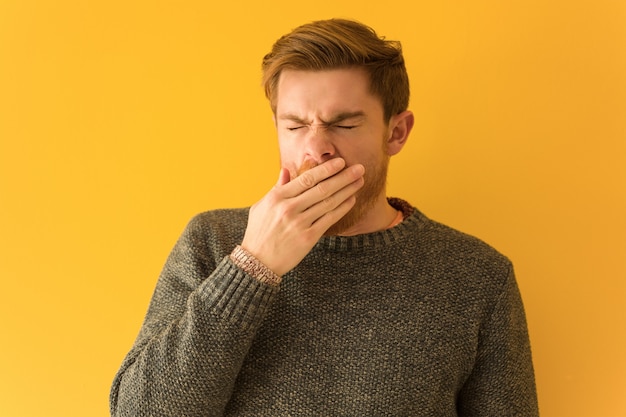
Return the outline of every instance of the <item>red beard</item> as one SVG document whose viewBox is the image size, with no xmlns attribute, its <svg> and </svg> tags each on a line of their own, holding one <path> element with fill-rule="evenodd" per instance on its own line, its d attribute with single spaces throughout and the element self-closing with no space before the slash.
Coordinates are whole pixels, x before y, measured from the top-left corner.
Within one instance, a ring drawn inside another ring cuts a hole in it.
<svg viewBox="0 0 626 417">
<path fill-rule="evenodd" d="M 356 203 L 347 214 L 330 227 L 324 235 L 340 235 L 347 230 L 359 222 L 368 210 L 372 207 L 379 197 L 381 193 L 385 188 L 389 157 L 383 156 L 381 162 L 365 164 L 364 185 L 356 194 Z M 317 163 L 311 160 L 306 160 L 297 170 L 297 176 L 318 165 Z"/>
</svg>

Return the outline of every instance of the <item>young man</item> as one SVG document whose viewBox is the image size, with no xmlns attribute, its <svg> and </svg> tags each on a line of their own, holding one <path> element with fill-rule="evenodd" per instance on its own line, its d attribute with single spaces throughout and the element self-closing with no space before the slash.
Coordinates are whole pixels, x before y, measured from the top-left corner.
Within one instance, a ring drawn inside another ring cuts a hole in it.
<svg viewBox="0 0 626 417">
<path fill-rule="evenodd" d="M 408 79 L 399 43 L 381 40 L 371 29 L 353 21 L 329 20 L 304 25 L 278 40 L 263 62 L 265 88 L 275 116 L 282 166 L 277 184 L 251 209 L 211 211 L 194 217 L 175 246 L 160 277 L 141 332 L 115 378 L 111 394 L 111 414 L 117 416 L 316 416 L 321 415 L 374 416 L 538 415 L 535 384 L 524 311 L 510 262 L 487 244 L 430 220 L 404 200 L 386 197 L 385 183 L 389 158 L 401 150 L 411 131 L 414 116 L 407 110 L 409 95 Z"/>
</svg>

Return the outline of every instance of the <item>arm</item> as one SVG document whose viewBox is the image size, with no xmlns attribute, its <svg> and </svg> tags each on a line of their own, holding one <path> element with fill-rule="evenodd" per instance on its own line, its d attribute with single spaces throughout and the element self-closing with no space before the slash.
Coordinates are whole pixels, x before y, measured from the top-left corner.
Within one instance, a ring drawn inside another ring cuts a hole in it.
<svg viewBox="0 0 626 417">
<path fill-rule="evenodd" d="M 345 162 L 341 159 L 334 159 L 314 168 L 292 181 L 283 169 L 278 183 L 262 200 L 251 208 L 242 246 L 245 256 L 216 255 L 209 241 L 216 241 L 214 236 L 208 237 L 197 219 L 189 225 L 170 255 L 156 288 L 145 320 L 136 342 L 124 361 L 114 381 L 110 398 L 111 415 L 116 416 L 157 416 L 161 415 L 220 416 L 229 400 L 238 374 L 257 330 L 278 290 L 276 280 L 263 283 L 245 263 L 248 253 L 278 277 L 297 265 L 311 249 L 325 231 L 354 205 L 354 194 L 362 185 L 363 166 L 358 165 L 344 170 Z M 226 246 L 233 248 L 236 242 L 230 242 Z"/>
<path fill-rule="evenodd" d="M 473 371 L 459 394 L 458 410 L 460 416 L 538 416 L 538 409 L 534 374 L 527 325 L 523 305 L 514 274 L 511 268 L 504 286 L 490 314 L 481 328 L 479 336 L 477 356 Z"/>
<path fill-rule="evenodd" d="M 210 251 L 196 219 L 190 223 L 170 255 L 155 290 L 146 318 L 136 342 L 124 361 L 115 379 L 111 393 L 111 412 L 112 416 L 205 415 L 220 415 L 230 396 L 236 376 L 259 325 L 278 288 L 261 283 L 242 271 L 228 257 L 214 261 L 209 257 Z"/>
</svg>

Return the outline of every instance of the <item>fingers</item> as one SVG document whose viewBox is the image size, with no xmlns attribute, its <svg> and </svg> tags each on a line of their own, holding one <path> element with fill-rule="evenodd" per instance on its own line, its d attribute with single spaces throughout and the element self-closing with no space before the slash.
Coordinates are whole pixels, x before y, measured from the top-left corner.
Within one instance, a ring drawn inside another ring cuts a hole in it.
<svg viewBox="0 0 626 417">
<path fill-rule="evenodd" d="M 335 175 L 318 183 L 311 188 L 302 193 L 300 197 L 300 203 L 303 204 L 303 210 L 319 205 L 327 207 L 332 207 L 339 204 L 360 188 L 363 184 L 364 167 L 359 164 L 348 167 Z"/>
<path fill-rule="evenodd" d="M 348 210 L 346 201 L 360 189 L 364 183 L 363 177 L 365 169 L 361 163 L 345 168 L 345 161 L 340 158 L 335 158 L 305 172 L 290 182 L 276 189 L 278 198 L 289 200 L 288 212 L 300 216 L 300 224 L 305 227 L 310 227 L 324 216 L 328 219 L 340 218 Z M 282 172 L 278 184 L 285 180 Z"/>
<path fill-rule="evenodd" d="M 355 204 L 356 203 L 356 199 L 355 195 L 351 195 L 350 197 L 342 202 L 334 209 L 325 213 L 320 217 L 311 225 L 311 229 L 315 229 L 314 232 L 316 235 L 325 233 L 328 229 L 346 215 Z"/>
<path fill-rule="evenodd" d="M 297 196 L 316 185 L 322 181 L 340 172 L 345 166 L 345 161 L 341 158 L 334 158 L 301 174 L 288 184 L 284 189 L 285 197 L 288 198 Z"/>
<path fill-rule="evenodd" d="M 277 182 L 276 186 L 281 186 L 286 184 L 290 182 L 290 175 L 289 171 L 285 168 L 281 168 L 278 181 Z"/>
<path fill-rule="evenodd" d="M 315 235 L 321 235 L 332 225 L 345 215 L 354 205 L 356 201 L 355 194 L 364 184 L 364 167 L 359 164 L 347 168 L 329 178 L 320 182 L 300 195 L 290 199 L 291 209 L 298 214 L 300 227 L 307 229 Z"/>
<path fill-rule="evenodd" d="M 328 211 L 333 210 L 356 193 L 364 184 L 363 174 L 365 170 L 362 165 L 356 165 L 346 169 L 342 172 L 329 179 L 318 184 L 303 195 L 306 200 L 311 202 L 308 209 L 312 215 L 319 212 L 319 216 Z"/>
<path fill-rule="evenodd" d="M 288 170 L 282 168 L 275 187 L 250 209 L 247 228 L 241 245 L 269 268 L 279 275 L 286 273 L 299 263 L 324 233 L 353 207 L 356 201 L 355 194 L 364 184 L 364 167 L 359 164 L 346 168 L 344 159 L 336 158 L 307 171 L 295 179 L 291 179 Z"/>
<path fill-rule="evenodd" d="M 300 219 L 306 222 L 313 223 L 327 212 L 335 209 L 359 189 L 363 184 L 363 177 L 365 169 L 362 164 L 356 164 L 346 168 L 343 158 L 334 158 L 303 173 L 289 182 L 290 173 L 282 168 L 277 185 L 275 198 L 289 200 L 289 210 L 293 213 L 306 213 L 305 218 Z"/>
</svg>

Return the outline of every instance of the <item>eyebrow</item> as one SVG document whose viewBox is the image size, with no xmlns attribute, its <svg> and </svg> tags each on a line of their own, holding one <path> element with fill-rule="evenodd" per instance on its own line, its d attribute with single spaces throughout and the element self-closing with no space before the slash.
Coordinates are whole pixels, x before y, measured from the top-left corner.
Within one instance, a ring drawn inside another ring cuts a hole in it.
<svg viewBox="0 0 626 417">
<path fill-rule="evenodd" d="M 365 113 L 362 111 L 357 111 L 353 112 L 342 112 L 335 115 L 330 119 L 326 121 L 322 120 L 322 124 L 327 125 L 332 125 L 347 120 L 360 117 L 364 117 Z M 298 123 L 305 124 L 309 123 L 298 116 L 292 113 L 287 113 L 279 116 L 279 120 L 285 120 L 292 121 Z"/>
</svg>

